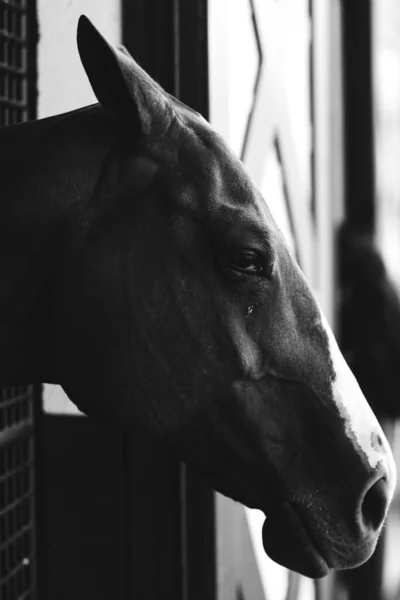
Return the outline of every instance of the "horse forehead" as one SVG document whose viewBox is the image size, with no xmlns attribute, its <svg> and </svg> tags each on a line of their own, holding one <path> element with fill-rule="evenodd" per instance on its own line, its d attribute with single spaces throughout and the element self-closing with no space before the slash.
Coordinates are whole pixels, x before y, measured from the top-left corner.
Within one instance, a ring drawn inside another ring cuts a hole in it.
<svg viewBox="0 0 400 600">
<path fill-rule="evenodd" d="M 262 218 L 263 212 L 260 208 L 259 194 L 251 180 L 245 172 L 241 161 L 231 152 L 217 133 L 206 124 L 196 123 L 183 137 L 180 153 L 186 166 L 185 188 L 188 196 L 192 190 L 197 195 L 202 203 L 206 203 L 208 209 L 222 208 L 241 209 L 239 208 L 254 209 L 258 218 Z"/>
</svg>

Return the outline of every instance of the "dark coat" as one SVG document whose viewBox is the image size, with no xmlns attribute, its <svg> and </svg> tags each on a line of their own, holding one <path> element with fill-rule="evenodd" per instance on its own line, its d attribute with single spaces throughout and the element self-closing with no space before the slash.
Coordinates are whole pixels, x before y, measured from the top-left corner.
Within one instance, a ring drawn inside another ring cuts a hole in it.
<svg viewBox="0 0 400 600">
<path fill-rule="evenodd" d="M 342 351 L 362 390 L 371 406 L 378 416 L 398 417 L 400 413 L 400 303 L 399 294 L 385 267 L 383 260 L 373 242 L 371 235 L 357 232 L 345 226 L 341 232 L 339 239 L 339 275 L 341 287 L 341 296 L 339 305 L 339 338 Z"/>
</svg>

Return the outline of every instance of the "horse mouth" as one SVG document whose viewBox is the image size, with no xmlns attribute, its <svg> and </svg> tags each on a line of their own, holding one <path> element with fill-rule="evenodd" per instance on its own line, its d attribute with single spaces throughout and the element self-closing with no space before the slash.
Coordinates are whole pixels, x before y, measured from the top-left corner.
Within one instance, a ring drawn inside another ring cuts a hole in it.
<svg viewBox="0 0 400 600">
<path fill-rule="evenodd" d="M 317 579 L 325 576 L 330 572 L 331 568 L 319 549 L 312 535 L 308 530 L 303 520 L 293 504 L 285 502 L 281 509 L 267 517 L 262 532 L 264 549 L 271 559 L 285 567 L 313 579 Z"/>
</svg>

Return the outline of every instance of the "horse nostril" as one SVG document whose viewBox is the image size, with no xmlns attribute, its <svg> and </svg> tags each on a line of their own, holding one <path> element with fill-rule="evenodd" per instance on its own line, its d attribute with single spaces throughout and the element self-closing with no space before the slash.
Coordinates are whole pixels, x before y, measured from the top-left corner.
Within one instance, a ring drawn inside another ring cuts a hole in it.
<svg viewBox="0 0 400 600">
<path fill-rule="evenodd" d="M 376 531 L 380 528 L 385 517 L 388 503 L 387 490 L 387 483 L 385 477 L 382 477 L 374 483 L 366 493 L 362 502 L 361 509 L 361 514 L 363 525 Z"/>
</svg>

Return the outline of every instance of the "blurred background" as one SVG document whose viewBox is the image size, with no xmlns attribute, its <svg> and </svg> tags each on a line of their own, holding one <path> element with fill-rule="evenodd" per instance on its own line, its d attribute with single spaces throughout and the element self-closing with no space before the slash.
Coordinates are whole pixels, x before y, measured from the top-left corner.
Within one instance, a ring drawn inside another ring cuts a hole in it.
<svg viewBox="0 0 400 600">
<path fill-rule="evenodd" d="M 77 54 L 75 38 L 78 16 L 86 13 L 112 44 L 123 43 L 138 61 L 162 86 L 208 118 L 246 165 L 287 238 L 336 333 L 344 354 L 391 441 L 400 472 L 400 319 L 400 3 L 394 0 L 117 0 L 0 0 L 0 126 L 68 111 L 95 101 Z M 142 435 L 132 440 L 81 415 L 58 386 L 15 386 L 0 392 L 0 600 L 172 599 L 177 600 L 400 600 L 400 498 L 395 496 L 386 528 L 373 558 L 360 568 L 315 582 L 283 569 L 267 558 L 261 545 L 262 516 L 215 493 L 164 448 Z"/>
</svg>

